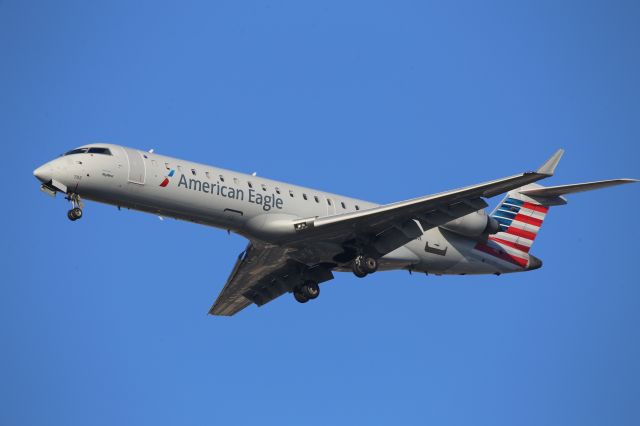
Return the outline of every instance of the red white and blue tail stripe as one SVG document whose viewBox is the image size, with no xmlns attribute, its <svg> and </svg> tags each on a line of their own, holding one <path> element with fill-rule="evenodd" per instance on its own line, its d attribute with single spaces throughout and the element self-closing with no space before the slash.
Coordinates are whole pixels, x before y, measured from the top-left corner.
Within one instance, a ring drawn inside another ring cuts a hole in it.
<svg viewBox="0 0 640 426">
<path fill-rule="evenodd" d="M 475 248 L 478 250 L 523 268 L 532 267 L 531 258 L 529 252 L 550 207 L 543 206 L 527 196 L 520 194 L 518 189 L 508 193 L 491 215 L 499 224 L 500 231 L 495 234 L 489 236 L 487 241 L 478 243 Z"/>
<path fill-rule="evenodd" d="M 535 203 L 516 198 L 513 194 L 509 194 L 492 214 L 492 217 L 498 221 L 501 230 L 496 234 L 489 237 L 492 240 L 504 245 L 515 248 L 523 252 L 528 253 L 537 235 L 549 209 L 550 208 Z"/>
<path fill-rule="evenodd" d="M 533 183 L 508 192 L 506 196 L 491 215 L 499 224 L 499 232 L 488 236 L 486 240 L 478 242 L 474 248 L 493 259 L 498 259 L 504 262 L 499 267 L 508 272 L 536 269 L 542 265 L 541 261 L 529 253 L 535 239 L 549 210 L 549 206 L 567 204 L 563 195 L 635 182 L 635 179 L 612 179 L 608 180 L 546 187 Z M 554 163 L 550 166 L 551 172 L 544 167 L 539 170 L 547 174 L 552 172 L 561 154 L 560 150 Z"/>
</svg>

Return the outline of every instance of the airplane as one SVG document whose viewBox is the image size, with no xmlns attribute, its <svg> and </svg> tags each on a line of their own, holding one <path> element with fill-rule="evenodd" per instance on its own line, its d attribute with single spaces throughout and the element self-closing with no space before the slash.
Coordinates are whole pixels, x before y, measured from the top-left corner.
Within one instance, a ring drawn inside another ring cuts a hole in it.
<svg viewBox="0 0 640 426">
<path fill-rule="evenodd" d="M 351 272 L 362 278 L 377 271 L 400 270 L 439 275 L 500 274 L 535 270 L 542 266 L 542 261 L 529 252 L 550 207 L 564 205 L 568 194 L 634 182 L 637 179 L 615 179 L 546 187 L 535 182 L 552 176 L 564 152 L 560 148 L 538 169 L 474 185 L 384 205 L 197 163 L 113 144 L 97 143 L 78 147 L 35 169 L 33 174 L 41 183 L 41 190 L 54 197 L 60 191 L 72 205 L 67 215 L 72 222 L 82 218 L 84 199 L 219 228 L 242 235 L 250 241 L 239 256 L 226 283 L 208 313 L 212 315 L 231 316 L 252 304 L 261 306 L 286 293 L 292 293 L 296 301 L 304 303 L 319 297 L 321 284 L 334 278 L 334 272 Z M 486 213 L 487 199 L 506 192 L 504 198 L 491 213 Z"/>
</svg>

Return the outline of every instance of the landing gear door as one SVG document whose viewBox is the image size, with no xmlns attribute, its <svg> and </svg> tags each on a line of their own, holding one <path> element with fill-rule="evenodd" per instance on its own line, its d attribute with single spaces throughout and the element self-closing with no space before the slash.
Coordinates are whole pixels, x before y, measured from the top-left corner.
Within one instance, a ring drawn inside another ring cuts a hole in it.
<svg viewBox="0 0 640 426">
<path fill-rule="evenodd" d="M 144 185 L 146 176 L 146 166 L 142 155 L 139 151 L 127 148 L 124 148 L 127 156 L 128 164 L 128 181 L 137 184 Z"/>
</svg>

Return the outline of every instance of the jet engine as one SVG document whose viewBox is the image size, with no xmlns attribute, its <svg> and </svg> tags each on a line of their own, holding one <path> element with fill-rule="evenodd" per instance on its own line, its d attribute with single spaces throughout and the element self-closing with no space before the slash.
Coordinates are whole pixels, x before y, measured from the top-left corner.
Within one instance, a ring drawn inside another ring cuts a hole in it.
<svg viewBox="0 0 640 426">
<path fill-rule="evenodd" d="M 499 230 L 499 224 L 496 219 L 493 218 L 488 215 L 485 210 L 478 210 L 449 222 L 442 225 L 440 227 L 445 229 L 467 237 L 477 237 L 486 234 L 496 234 Z"/>
</svg>

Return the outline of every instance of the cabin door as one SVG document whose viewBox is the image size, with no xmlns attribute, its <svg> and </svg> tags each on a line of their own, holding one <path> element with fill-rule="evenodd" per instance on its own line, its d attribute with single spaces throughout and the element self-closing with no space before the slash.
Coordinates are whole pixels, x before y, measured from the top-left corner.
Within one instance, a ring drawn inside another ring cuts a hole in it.
<svg viewBox="0 0 640 426">
<path fill-rule="evenodd" d="M 127 156 L 128 164 L 128 181 L 133 183 L 142 185 L 145 183 L 146 173 L 146 167 L 143 156 L 139 151 L 127 148 L 124 148 Z"/>
</svg>

